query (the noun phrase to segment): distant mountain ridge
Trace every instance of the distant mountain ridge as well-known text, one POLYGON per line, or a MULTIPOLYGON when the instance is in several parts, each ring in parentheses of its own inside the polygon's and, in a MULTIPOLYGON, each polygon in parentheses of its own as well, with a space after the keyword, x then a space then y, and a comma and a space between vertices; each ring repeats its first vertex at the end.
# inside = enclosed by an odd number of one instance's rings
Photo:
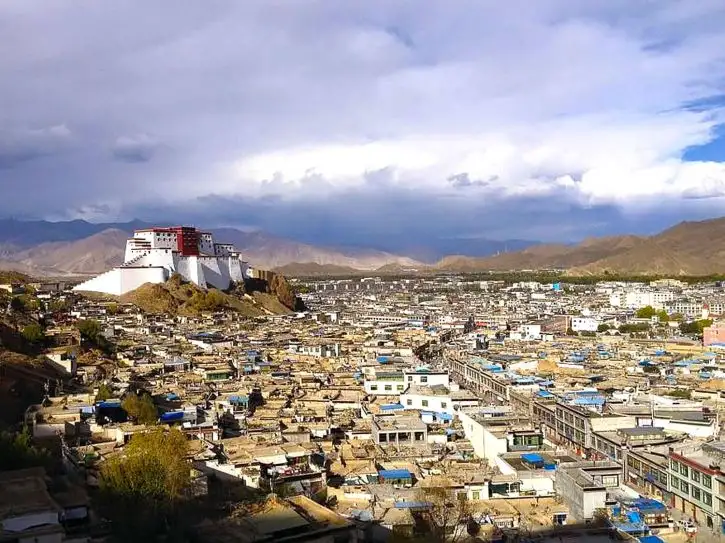
MULTIPOLYGON (((274 269, 285 275, 349 275, 365 273, 470 272, 549 269, 565 270, 572 275, 611 273, 620 274, 705 275, 725 272, 725 218, 693 222, 682 222, 654 236, 624 235, 586 239, 578 244, 538 244, 513 252, 503 252, 494 256, 480 257, 461 255, 446 256, 433 264, 426 264, 406 256, 373 249, 353 249, 321 247, 278 237, 262 232, 247 232, 231 228, 211 229, 218 240, 235 244, 252 264, 259 268, 274 269)), ((0 267, 37 275, 74 275, 99 273, 121 262, 126 238, 134 229, 151 226, 142 222, 95 224, 80 221, 62 222, 0 220, 0 267)))
MULTIPOLYGON (((121 263, 123 259, 126 239, 137 229, 155 226, 141 221, 95 224, 82 221, 55 222, 41 221, 20 221, 13 219, 0 220, 0 267, 35 275, 86 275, 100 273, 121 263)), ((247 232, 232 228, 219 228, 210 230, 218 241, 235 244, 243 253, 245 259, 257 268, 270 269, 277 268, 296 261, 313 262, 323 266, 332 265, 364 270, 374 270, 387 264, 418 265, 417 261, 408 257, 372 249, 335 249, 316 246, 278 237, 262 232, 247 232)))

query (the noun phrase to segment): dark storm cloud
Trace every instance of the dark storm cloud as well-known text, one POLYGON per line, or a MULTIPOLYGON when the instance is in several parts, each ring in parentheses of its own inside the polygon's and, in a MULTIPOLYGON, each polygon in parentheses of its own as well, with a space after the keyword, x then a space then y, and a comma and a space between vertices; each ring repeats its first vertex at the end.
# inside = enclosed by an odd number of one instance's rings
POLYGON ((144 134, 142 135, 127 137, 121 137, 117 139, 112 149, 112 154, 115 159, 124 162, 134 163, 143 162, 147 162, 152 159, 159 146, 158 142, 150 136, 144 134))
POLYGON ((39 129, 27 129, 3 130, 0 125, 0 168, 11 168, 33 160, 60 152, 71 140, 71 131, 64 125, 58 125, 39 129))

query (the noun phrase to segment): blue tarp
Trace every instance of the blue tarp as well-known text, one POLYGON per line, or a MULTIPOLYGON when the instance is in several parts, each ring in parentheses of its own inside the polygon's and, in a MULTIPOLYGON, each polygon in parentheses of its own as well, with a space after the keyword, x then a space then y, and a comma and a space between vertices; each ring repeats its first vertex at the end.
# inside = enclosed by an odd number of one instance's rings
POLYGON ((650 535, 648 536, 640 537, 639 540, 642 543, 664 543, 663 539, 655 535, 650 535))
POLYGON ((394 480, 399 479, 412 479, 412 475, 409 470, 405 469, 393 469, 389 470, 381 470, 377 473, 381 478, 394 480))
POLYGON ((630 511, 626 513, 626 515, 629 521, 634 524, 638 524, 642 522, 642 521, 641 517, 639 513, 635 511, 630 511))
POLYGON ((105 401, 100 401, 95 405, 99 408, 120 408, 121 406, 121 401, 119 400, 111 401, 107 400, 105 401))
POLYGON ((403 405, 399 403, 395 403, 397 404, 387 404, 381 405, 380 409, 384 411, 393 410, 404 409, 403 405))
POLYGON ((228 397, 228 401, 233 404, 244 404, 248 403, 248 396, 244 395, 232 395, 228 397))
POLYGON ((382 363, 390 362, 389 361, 390 357, 388 356, 378 356, 377 358, 377 362, 382 363))
POLYGON ((179 398, 179 396, 175 393, 171 392, 166 394, 166 399, 169 401, 178 400, 179 398))
POLYGON ((161 422, 169 422, 182 420, 184 416, 184 411, 173 411, 162 414, 160 418, 161 422))
POLYGON ((521 456, 522 460, 532 464, 543 464, 544 460, 542 456, 540 454, 532 453, 526 453, 521 456))
POLYGON ((663 511, 667 510, 665 504, 657 500, 649 498, 640 497, 632 503, 632 506, 636 508, 640 511, 649 511, 654 510, 663 511))
POLYGON ((451 421, 453 420, 453 416, 447 413, 440 413, 436 416, 441 420, 447 421, 451 421))
POLYGON ((394 507, 400 509, 421 509, 430 507, 431 504, 428 502, 415 502, 402 501, 394 503, 394 507))

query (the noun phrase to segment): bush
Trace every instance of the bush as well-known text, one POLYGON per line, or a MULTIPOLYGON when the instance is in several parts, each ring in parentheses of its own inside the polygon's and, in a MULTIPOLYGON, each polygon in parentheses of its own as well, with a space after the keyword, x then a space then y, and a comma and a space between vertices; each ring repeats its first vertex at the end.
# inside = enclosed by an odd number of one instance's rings
POLYGON ((113 398, 114 395, 113 390, 106 384, 104 383, 99 386, 95 399, 96 402, 103 401, 113 398))
POLYGON ((7 432, 0 433, 0 471, 23 469, 33 467, 48 467, 50 464, 50 455, 43 449, 37 448, 31 444, 31 438, 26 426, 21 433, 15 434, 7 432))
POLYGON ((113 457, 102 464, 99 481, 99 506, 101 513, 112 521, 114 533, 124 540, 149 541, 165 531, 181 528, 184 518, 179 511, 191 486, 190 466, 186 458, 188 451, 188 442, 183 433, 176 429, 168 431, 158 428, 151 431, 133 435, 122 456, 113 457))
POLYGON ((45 337, 43 329, 39 324, 33 323, 23 328, 22 333, 23 338, 30 343, 36 345, 41 343, 44 341, 45 337))
POLYGON ((646 306, 636 311, 636 314, 637 318, 649 319, 656 315, 656 313, 655 309, 651 306, 646 306))
POLYGON ((126 396, 122 402, 122 407, 131 418, 136 422, 140 424, 152 425, 156 423, 158 419, 158 413, 155 405, 150 395, 146 393, 140 394, 131 393, 126 396))

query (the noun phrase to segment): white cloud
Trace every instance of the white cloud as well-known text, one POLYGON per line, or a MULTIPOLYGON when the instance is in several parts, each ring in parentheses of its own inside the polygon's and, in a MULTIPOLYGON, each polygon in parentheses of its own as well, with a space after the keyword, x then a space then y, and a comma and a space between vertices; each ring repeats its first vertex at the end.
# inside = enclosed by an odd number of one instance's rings
MULTIPOLYGON (((422 3, 391 0, 269 2, 264 0, 192 2, 180 0, 173 9, 133 0, 122 2, 113 11, 66 2, 47 10, 44 2, 26 1, 0 6, 0 28, 9 30, 13 54, 0 54, 0 101, 5 105, 0 126, 52 126, 58 117, 83 128, 73 136, 87 151, 63 164, 71 192, 58 180, 37 205, 98 210, 97 204, 117 200, 129 207, 153 195, 173 194, 179 203, 211 194, 252 198, 281 195, 285 201, 311 202, 349 193, 410 190, 454 203, 480 198, 504 206, 507 198, 556 196, 583 206, 611 204, 625 210, 687 199, 718 197, 725 192, 725 174, 722 164, 682 162, 683 150, 712 140, 715 127, 724 121, 722 106, 712 96, 725 95, 725 6, 716 0, 643 2, 620 0, 542 0, 538 1, 428 0, 422 3), (171 141, 161 162, 153 156, 160 144, 151 132, 171 141), (109 147, 114 159, 144 163, 132 168, 108 159, 109 147)), ((12 186, 23 186, 23 175, 39 177, 30 166, 13 168, 12 186)), ((466 213, 452 213, 448 219, 469 232, 466 213)), ((18 198, 7 205, 27 205, 18 198)))

